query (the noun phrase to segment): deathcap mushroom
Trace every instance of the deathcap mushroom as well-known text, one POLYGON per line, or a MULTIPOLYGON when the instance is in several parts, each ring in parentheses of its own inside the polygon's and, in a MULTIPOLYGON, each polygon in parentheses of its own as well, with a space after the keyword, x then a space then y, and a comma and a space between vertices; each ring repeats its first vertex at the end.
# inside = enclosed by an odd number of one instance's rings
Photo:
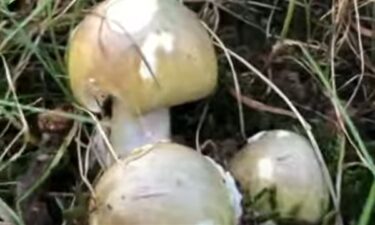
POLYGON ((284 220, 300 222, 315 223, 321 220, 328 207, 329 201, 329 192, 324 179, 322 170, 310 144, 305 138, 296 133, 284 130, 272 130, 261 132, 248 139, 248 144, 241 149, 231 160, 229 169, 246 194, 253 202, 253 206, 256 211, 263 215, 277 215, 278 219, 282 221, 284 220))
POLYGON ((90 225, 147 225, 154 224, 173 225, 177 224, 214 225, 237 225, 242 212, 240 206, 241 196, 237 189, 233 177, 212 160, 187 147, 177 144, 160 142, 134 151, 127 157, 108 168, 95 185, 95 197, 91 202, 91 207, 89 219, 90 225))
POLYGON ((111 142, 119 156, 126 156, 132 149, 164 139, 170 139, 170 124, 169 107, 197 100, 205 97, 212 93, 217 84, 217 61, 213 45, 208 34, 195 14, 178 1, 174 0, 107 0, 96 6, 77 27, 71 36, 67 55, 71 89, 79 102, 91 111, 97 112, 101 111, 101 101, 109 96, 113 98, 111 125, 111 142))

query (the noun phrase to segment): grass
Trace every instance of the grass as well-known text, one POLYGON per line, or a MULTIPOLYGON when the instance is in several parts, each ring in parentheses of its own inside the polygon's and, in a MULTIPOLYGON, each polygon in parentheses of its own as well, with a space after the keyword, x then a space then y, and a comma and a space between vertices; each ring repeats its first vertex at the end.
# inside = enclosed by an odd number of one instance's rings
MULTIPOLYGON (((325 174, 332 198, 331 213, 327 217, 324 224, 375 225, 375 155, 373 148, 375 121, 374 107, 375 39, 375 2, 367 0, 341 1, 278 0, 224 1, 187 1, 187 5, 198 13, 212 33, 216 44, 220 68, 220 85, 216 93, 207 101, 188 104, 173 108, 173 130, 176 136, 182 136, 186 144, 197 148, 226 164, 227 158, 234 154, 234 148, 227 152, 219 149, 226 140, 234 140, 237 146, 241 146, 246 136, 250 136, 260 130, 278 128, 292 129, 306 135, 313 145, 325 174), (263 104, 246 104, 230 95, 230 89, 241 95, 263 104), (211 153, 208 143, 219 148, 211 153)), ((66 47, 69 35, 88 9, 98 1, 50 0, 40 1, 0 1, 0 3, 0 126, 0 218, 18 225, 25 224, 22 206, 33 196, 41 196, 36 203, 44 203, 54 224, 85 224, 85 209, 88 195, 97 170, 97 165, 91 163, 90 150, 84 150, 92 144, 93 131, 99 120, 74 103, 74 112, 54 111, 62 104, 75 102, 69 89, 65 58, 66 47), (22 194, 17 192, 17 183, 37 157, 44 154, 50 155, 51 159, 44 170, 22 194), (68 131, 48 136, 46 145, 46 134, 51 131, 40 129, 40 115, 51 114, 73 120, 75 125, 68 131), (56 183, 66 178, 65 184, 56 183)))

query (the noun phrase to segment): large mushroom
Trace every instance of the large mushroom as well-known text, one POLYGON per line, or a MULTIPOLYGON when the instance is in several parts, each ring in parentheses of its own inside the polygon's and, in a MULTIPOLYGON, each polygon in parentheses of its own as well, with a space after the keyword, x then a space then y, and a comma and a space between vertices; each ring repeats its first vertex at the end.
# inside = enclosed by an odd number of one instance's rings
POLYGON ((310 144, 303 136, 287 130, 273 130, 261 132, 248 139, 248 144, 241 149, 231 160, 229 169, 248 197, 252 200, 254 209, 259 213, 263 215, 275 215, 280 221, 292 221, 300 223, 310 223, 314 224, 321 220, 328 207, 329 201, 329 192, 324 179, 322 170, 310 144))
POLYGON ((179 224, 214 225, 237 225, 241 214, 241 209, 240 205, 241 197, 237 189, 233 178, 211 159, 202 155, 190 148, 171 143, 158 143, 133 151, 129 156, 124 158, 119 162, 109 167, 99 180, 95 187, 95 197, 91 203, 91 207, 89 219, 90 225, 148 225, 155 224, 172 225, 179 224))
POLYGON ((68 66, 71 88, 76 98, 82 105, 95 112, 100 112, 102 100, 109 96, 113 99, 110 140, 119 157, 128 155, 132 149, 164 139, 170 139, 170 124, 169 107, 197 100, 205 97, 212 93, 217 84, 217 63, 213 45, 208 34, 195 14, 178 1, 174 0, 108 0, 101 3, 93 9, 78 26, 71 37, 68 52, 68 66))

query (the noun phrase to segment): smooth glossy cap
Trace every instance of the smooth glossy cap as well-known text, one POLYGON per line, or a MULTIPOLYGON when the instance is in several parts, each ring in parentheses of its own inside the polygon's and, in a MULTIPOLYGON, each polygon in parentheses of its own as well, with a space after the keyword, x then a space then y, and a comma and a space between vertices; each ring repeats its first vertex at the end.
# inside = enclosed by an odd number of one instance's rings
POLYGON ((252 199, 257 198, 253 207, 262 214, 279 213, 280 219, 291 219, 296 221, 300 221, 314 223, 320 220, 326 211, 329 203, 329 192, 324 180, 323 173, 311 146, 305 138, 295 133, 284 130, 274 130, 261 132, 255 135, 248 140, 248 144, 234 156, 230 163, 230 170, 236 179, 252 199))
POLYGON ((106 96, 111 95, 120 101, 124 101, 130 109, 140 113, 161 107, 168 107, 200 99, 212 93, 217 84, 217 62, 215 52, 210 38, 197 16, 176 0, 107 0, 95 7, 92 13, 88 14, 71 35, 68 52, 68 67, 71 88, 78 101, 91 110, 100 111, 96 100, 106 96), (141 52, 146 60, 144 61, 141 52))
POLYGON ((99 180, 95 188, 96 198, 91 204, 90 225, 145 225, 156 224, 171 225, 180 224, 203 225, 232 225, 237 224, 239 214, 235 212, 240 202, 233 203, 232 188, 228 188, 228 180, 212 161, 193 150, 181 145, 169 143, 159 143, 149 148, 134 152, 127 158, 109 168, 99 180))

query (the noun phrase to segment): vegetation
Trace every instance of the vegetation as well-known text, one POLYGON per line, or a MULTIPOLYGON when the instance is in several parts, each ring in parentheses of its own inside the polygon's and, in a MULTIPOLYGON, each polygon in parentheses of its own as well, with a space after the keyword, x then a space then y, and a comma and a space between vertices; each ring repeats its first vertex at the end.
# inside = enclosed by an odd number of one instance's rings
MULTIPOLYGON (((244 143, 247 137, 261 130, 278 128, 294 130, 308 137, 313 145, 330 185, 332 204, 323 224, 375 225, 375 113, 375 2, 370 0, 335 0, 331 1, 293 0, 286 1, 274 0, 187 0, 186 4, 195 11, 206 25, 216 44, 220 70, 220 84, 214 95, 208 99, 172 108, 173 133, 176 141, 195 147, 227 166, 227 161, 244 143)), ((14 224, 85 224, 88 197, 100 166, 95 162, 92 150, 100 145, 102 131, 98 121, 104 116, 91 114, 76 103, 68 86, 65 56, 68 36, 97 0, 1 0, 0 5, 0 213, 0 221, 10 221, 14 224)), ((250 209, 242 224, 255 224, 250 209)))

